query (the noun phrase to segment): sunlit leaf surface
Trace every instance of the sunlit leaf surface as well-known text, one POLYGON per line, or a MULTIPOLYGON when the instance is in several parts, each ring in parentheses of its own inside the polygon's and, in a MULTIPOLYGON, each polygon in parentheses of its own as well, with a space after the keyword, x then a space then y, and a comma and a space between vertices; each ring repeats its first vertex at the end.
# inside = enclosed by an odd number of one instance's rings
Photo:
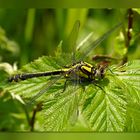
MULTIPOLYGON (((125 130, 127 126, 128 122, 128 118, 127 114, 129 114, 129 119, 134 117, 132 112, 130 113, 128 112, 132 109, 127 105, 131 102, 134 103, 136 102, 139 103, 139 92, 140 74, 139 61, 132 61, 121 67, 116 68, 111 66, 111 70, 107 70, 105 78, 96 83, 74 83, 74 81, 68 82, 67 83, 64 91, 64 87, 65 79, 66 78, 59 76, 36 78, 29 79, 24 81, 10 83, 12 84, 8 88, 8 90, 13 93, 21 95, 25 98, 29 97, 29 101, 35 94, 47 87, 50 82, 56 79, 59 80, 55 84, 51 83, 52 84, 48 90, 37 100, 39 101, 43 100, 43 108, 42 112, 44 117, 44 122, 45 130, 49 131, 53 131, 68 130, 69 126, 74 122, 73 125, 75 124, 74 119, 77 120, 76 117, 78 117, 78 113, 82 113, 84 120, 89 128, 93 131, 110 131, 108 132, 116 131, 120 132, 125 130)), ((59 62, 64 65, 63 58, 57 58, 57 59, 50 57, 43 57, 38 60, 29 64, 23 68, 20 72, 34 72, 51 70, 55 70, 60 68, 59 62)), ((138 111, 136 107, 134 113, 138 111)), ((137 129, 136 123, 133 123, 137 129)), ((133 119, 137 121, 139 120, 133 119)))

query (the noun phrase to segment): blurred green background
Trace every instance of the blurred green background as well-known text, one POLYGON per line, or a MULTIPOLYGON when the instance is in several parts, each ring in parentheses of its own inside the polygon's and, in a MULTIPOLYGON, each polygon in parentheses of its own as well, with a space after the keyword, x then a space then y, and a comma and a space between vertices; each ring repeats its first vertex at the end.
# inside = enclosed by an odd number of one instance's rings
MULTIPOLYGON (((91 32, 93 32, 94 37, 97 38, 100 36, 112 27, 118 23, 123 20, 125 21, 125 27, 126 31, 128 22, 127 19, 128 13, 128 9, 27 9, 23 10, 19 9, 0 9, 0 62, 8 62, 12 64, 17 61, 19 67, 43 55, 54 55, 54 51, 58 48, 57 47, 61 40, 66 40, 74 24, 75 20, 79 19, 81 24, 79 36, 79 40, 82 40, 85 36, 91 32)), ((125 38, 119 34, 114 46, 114 40, 117 38, 111 37, 103 43, 103 47, 98 47, 98 51, 95 50, 95 54, 99 53, 100 54, 110 54, 118 57, 122 55, 125 51, 125 38)), ((138 26, 140 19, 139 13, 135 9, 134 14, 134 27, 133 32, 136 38, 139 38, 138 32, 140 27, 138 26)), ((135 50, 138 49, 138 42, 135 38, 131 41, 133 42, 133 46, 129 52, 131 58, 139 58, 139 53, 135 50), (130 54, 134 53, 135 51, 135 56, 130 54)), ((63 47, 63 51, 66 51, 67 49, 63 47)))
MULTIPOLYGON (((117 24, 121 21, 125 21, 122 29, 118 29, 122 32, 117 32, 112 35, 100 44, 96 49, 92 50, 94 55, 98 55, 99 54, 111 56, 117 58, 123 59, 127 55, 128 60, 139 59, 140 57, 140 39, 139 41, 140 33, 140 25, 139 27, 140 19, 140 9, 131 9, 133 18, 131 22, 129 18, 129 14, 130 9, 88 9, 84 8, 84 9, 22 9, 0 9, 0 64, 5 66, 9 70, 10 65, 5 65, 5 62, 12 65, 16 62, 18 67, 18 69, 22 66, 44 55, 50 55, 54 56, 56 54, 54 53, 58 48, 59 44, 62 40, 66 41, 70 33, 76 20, 80 20, 81 25, 78 40, 78 42, 82 41, 89 33, 93 32, 94 39, 98 38, 112 27, 117 24), (132 38, 128 40, 128 36, 127 35, 129 29, 132 38), (133 26, 130 28, 127 26, 132 22, 133 26)), ((0 131, 22 131, 29 130, 29 126, 27 124, 23 107, 17 101, 13 101, 13 99, 6 94, 4 97, 0 98, 0 108, 1 112, 0 121, 0 131), (10 98, 10 100, 4 100, 10 98)), ((62 51, 67 52, 67 46, 63 46, 62 51)), ((82 126, 78 126, 75 130, 83 130, 82 126)), ((3 72, 1 72, 0 81, 2 78, 3 72)), ((36 130, 40 130, 39 126, 36 130)))

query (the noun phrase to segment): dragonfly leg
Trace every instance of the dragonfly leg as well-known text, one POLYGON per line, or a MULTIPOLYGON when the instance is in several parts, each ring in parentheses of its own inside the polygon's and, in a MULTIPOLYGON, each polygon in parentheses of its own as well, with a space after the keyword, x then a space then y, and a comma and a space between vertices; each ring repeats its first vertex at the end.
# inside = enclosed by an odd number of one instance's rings
POLYGON ((81 79, 80 78, 76 80, 70 79, 66 79, 64 85, 64 89, 63 87, 62 93, 66 90, 67 84, 67 83, 71 81, 72 82, 78 81, 74 84, 78 85, 76 84, 82 83, 81 79))
POLYGON ((95 80, 93 80, 92 83, 99 88, 105 93, 106 93, 104 89, 98 84, 97 84, 95 80))
POLYGON ((66 78, 64 85, 64 89, 63 87, 62 94, 66 89, 66 88, 68 80, 66 78))

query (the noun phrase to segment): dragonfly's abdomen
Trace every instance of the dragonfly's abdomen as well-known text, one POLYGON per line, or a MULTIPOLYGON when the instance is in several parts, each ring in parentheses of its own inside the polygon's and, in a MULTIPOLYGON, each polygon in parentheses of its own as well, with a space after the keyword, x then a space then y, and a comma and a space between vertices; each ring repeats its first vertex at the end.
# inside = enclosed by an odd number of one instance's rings
POLYGON ((39 77, 46 76, 57 75, 62 74, 66 71, 60 70, 56 70, 58 71, 43 72, 37 73, 27 73, 23 74, 25 73, 21 74, 18 74, 14 75, 7 80, 10 82, 14 81, 17 82, 20 80, 25 80, 31 78, 39 77))

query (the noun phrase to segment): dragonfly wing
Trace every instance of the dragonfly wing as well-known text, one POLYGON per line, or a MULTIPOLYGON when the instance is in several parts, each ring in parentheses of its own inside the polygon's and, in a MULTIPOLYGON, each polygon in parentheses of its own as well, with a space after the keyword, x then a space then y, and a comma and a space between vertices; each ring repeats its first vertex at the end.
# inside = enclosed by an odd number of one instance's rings
POLYGON ((72 52, 72 60, 73 62, 72 63, 76 62, 75 61, 75 57, 76 47, 76 43, 78 36, 80 26, 80 22, 81 21, 77 20, 74 25, 72 30, 69 36, 67 41, 66 42, 65 44, 64 42, 65 47, 67 47, 67 51, 66 49, 67 52, 72 52))
MULTIPOLYGON (((122 22, 116 25, 105 33, 100 37, 94 41, 93 41, 91 37, 92 37, 92 34, 88 35, 87 39, 86 40, 87 43, 85 45, 85 41, 83 44, 83 47, 87 49, 84 49, 83 53, 84 52, 81 57, 80 60, 83 60, 86 56, 87 58, 87 56, 91 51, 91 50, 95 48, 104 40, 112 33, 117 29, 122 26, 123 23, 122 22)), ((78 49, 79 51, 82 50, 82 46, 80 45, 78 45, 78 49)))
POLYGON ((35 95, 33 97, 27 104, 28 105, 32 105, 35 101, 37 99, 42 95, 48 91, 58 80, 61 80, 59 79, 63 76, 61 75, 52 80, 48 83, 47 82, 47 86, 46 84, 44 89, 44 85, 42 89, 43 90, 41 90, 35 95))
POLYGON ((73 111, 70 118, 70 124, 73 125, 77 122, 79 113, 79 98, 77 94, 78 93, 76 93, 73 98, 74 98, 74 106, 73 111))

